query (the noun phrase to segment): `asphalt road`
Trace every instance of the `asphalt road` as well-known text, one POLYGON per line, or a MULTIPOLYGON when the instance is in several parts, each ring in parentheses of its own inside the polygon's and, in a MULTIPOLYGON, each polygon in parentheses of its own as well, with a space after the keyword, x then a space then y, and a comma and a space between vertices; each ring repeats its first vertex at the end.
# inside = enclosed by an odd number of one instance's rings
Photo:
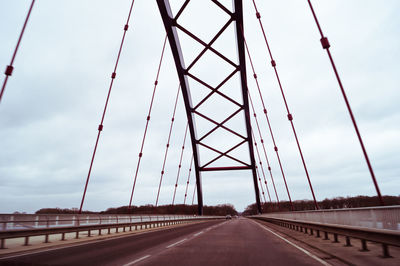
POLYGON ((216 221, 200 223, 117 238, 97 241, 70 247, 61 248, 19 256, 10 257, 6 259, 0 259, 0 265, 126 265, 205 265, 209 266, 218 265, 323 265, 323 261, 290 243, 253 221, 244 218, 224 221, 216 221))

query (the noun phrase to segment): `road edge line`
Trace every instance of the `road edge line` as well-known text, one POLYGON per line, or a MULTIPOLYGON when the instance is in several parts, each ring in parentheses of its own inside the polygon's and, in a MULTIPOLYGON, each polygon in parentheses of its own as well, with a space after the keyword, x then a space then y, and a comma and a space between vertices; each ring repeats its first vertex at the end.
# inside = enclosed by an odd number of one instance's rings
POLYGON ((287 243, 291 245, 304 253, 315 260, 326 266, 333 266, 310 252, 307 250, 297 245, 290 241, 278 234, 269 229, 262 225, 252 220, 251 221, 259 226, 263 229, 271 233, 279 238, 283 240, 287 243))

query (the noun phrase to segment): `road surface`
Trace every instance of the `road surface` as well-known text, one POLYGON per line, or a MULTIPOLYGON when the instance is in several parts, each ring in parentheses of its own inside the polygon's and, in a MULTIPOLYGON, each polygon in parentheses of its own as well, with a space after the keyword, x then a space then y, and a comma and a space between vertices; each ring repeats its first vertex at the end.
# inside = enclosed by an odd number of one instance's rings
POLYGON ((0 265, 123 265, 127 266, 134 265, 204 265, 208 266, 217 265, 294 265, 298 266, 305 265, 330 265, 322 260, 267 228, 249 219, 241 218, 229 220, 205 222, 131 235, 117 238, 95 241, 74 246, 44 251, 35 251, 22 255, 11 255, 0 259, 0 265))

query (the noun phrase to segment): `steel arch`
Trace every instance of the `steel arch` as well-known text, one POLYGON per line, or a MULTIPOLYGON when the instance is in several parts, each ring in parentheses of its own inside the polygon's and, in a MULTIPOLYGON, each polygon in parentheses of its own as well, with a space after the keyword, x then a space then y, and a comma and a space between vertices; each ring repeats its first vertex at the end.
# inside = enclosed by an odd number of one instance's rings
POLYGON ((211 41, 207 43, 178 23, 178 19, 192 0, 186 0, 174 17, 172 12, 169 0, 157 0, 157 2, 170 44, 181 86, 188 121, 193 153, 197 185, 198 205, 198 211, 199 215, 203 215, 203 198, 202 191, 201 172, 212 171, 224 171, 249 170, 252 172, 256 201, 259 213, 261 209, 260 197, 257 179, 249 111, 248 93, 246 73, 244 38, 242 33, 243 29, 243 19, 242 0, 233 0, 233 11, 231 11, 217 0, 210 0, 215 4, 215 8, 218 8, 230 16, 228 20, 211 41), (207 51, 210 51, 226 62, 234 67, 234 71, 227 76, 218 86, 213 87, 191 73, 190 70, 207 51), (218 94, 235 105, 239 108, 220 123, 198 111, 198 107, 208 100, 214 94, 218 94), (231 24, 234 24, 236 41, 236 48, 238 56, 238 64, 233 62, 211 46, 231 24), (240 138, 240 142, 228 150, 224 152, 204 143, 203 140, 210 135, 217 129, 222 129, 240 138), (185 64, 177 29, 178 29, 203 46, 203 50, 191 63, 187 68, 185 64), (240 86, 243 103, 242 105, 224 93, 218 90, 238 72, 240 76, 240 86), (188 76, 210 90, 210 93, 205 97, 195 106, 193 106, 189 87, 188 76), (194 113, 214 124, 214 128, 199 138, 197 135, 194 118, 194 113), (244 114, 245 126, 245 134, 240 134, 236 131, 229 128, 224 124, 240 114, 244 114), (220 154, 212 160, 200 166, 199 146, 201 146, 220 154), (230 153, 245 144, 247 144, 249 153, 249 162, 245 162, 228 153, 230 153), (209 165, 223 157, 226 157, 241 165, 237 166, 210 167, 209 165))

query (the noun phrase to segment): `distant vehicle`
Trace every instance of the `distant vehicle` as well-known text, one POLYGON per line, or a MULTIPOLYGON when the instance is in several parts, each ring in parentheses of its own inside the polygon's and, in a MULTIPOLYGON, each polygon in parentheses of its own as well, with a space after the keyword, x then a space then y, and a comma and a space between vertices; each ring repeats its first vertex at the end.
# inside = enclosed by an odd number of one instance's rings
POLYGON ((226 215, 226 219, 229 220, 227 219, 232 219, 231 215, 226 215))
POLYGON ((238 217, 239 219, 238 215, 234 215, 233 218, 237 219, 238 217))

